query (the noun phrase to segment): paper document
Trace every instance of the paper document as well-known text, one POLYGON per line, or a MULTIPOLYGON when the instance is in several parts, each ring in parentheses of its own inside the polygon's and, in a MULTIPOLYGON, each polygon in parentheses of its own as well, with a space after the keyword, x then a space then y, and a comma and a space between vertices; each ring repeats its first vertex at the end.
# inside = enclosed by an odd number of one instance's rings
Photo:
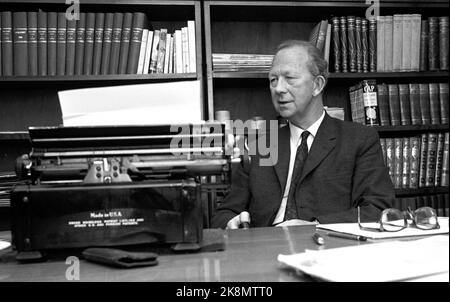
POLYGON ((426 276, 438 275, 446 277, 449 271, 449 237, 445 235, 439 235, 415 240, 382 242, 346 247, 315 251, 307 250, 303 253, 288 255, 278 254, 278 261, 285 265, 295 268, 311 276, 329 281, 348 282, 371 282, 394 281, 409 281, 414 278, 422 278, 426 276))
POLYGON ((200 81, 179 81, 181 82, 159 83, 116 86, 58 91, 64 126, 137 125, 156 125, 165 124, 198 123, 202 121, 201 90, 200 81))
POLYGON ((8 243, 10 242, 4 241, 0 239, 0 250, 2 250, 7 248, 12 244, 8 243))
MULTIPOLYGON (((422 236, 440 234, 449 234, 449 221, 448 217, 438 217, 438 221, 440 225, 440 229, 427 230, 423 230, 413 227, 415 226, 408 227, 400 231, 394 232, 382 232, 362 230, 359 227, 357 223, 347 223, 325 224, 320 224, 316 226, 316 228, 326 230, 343 233, 357 235, 366 237, 368 239, 379 239, 396 238, 416 236, 422 236)), ((364 226, 375 227, 380 225, 377 223, 364 223, 364 226)))

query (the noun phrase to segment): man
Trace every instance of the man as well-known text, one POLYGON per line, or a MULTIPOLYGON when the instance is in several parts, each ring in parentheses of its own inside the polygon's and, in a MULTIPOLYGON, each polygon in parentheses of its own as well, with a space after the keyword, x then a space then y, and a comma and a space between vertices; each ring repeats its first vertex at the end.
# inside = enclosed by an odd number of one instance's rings
POLYGON ((259 166, 258 154, 253 157, 249 168, 245 169, 241 167, 234 171, 231 191, 223 202, 217 209, 212 219, 212 227, 231 228, 238 228, 243 219, 241 213, 249 214, 250 223, 252 227, 299 224, 353 222, 357 220, 357 207, 360 207, 362 220, 377 220, 381 210, 391 206, 394 199, 394 189, 384 162, 377 132, 369 127, 332 118, 324 111, 322 95, 327 81, 327 64, 318 49, 308 42, 291 40, 282 43, 278 48, 269 73, 270 89, 274 107, 281 116, 289 121, 289 125, 280 129, 278 135, 278 161, 272 166, 259 166))

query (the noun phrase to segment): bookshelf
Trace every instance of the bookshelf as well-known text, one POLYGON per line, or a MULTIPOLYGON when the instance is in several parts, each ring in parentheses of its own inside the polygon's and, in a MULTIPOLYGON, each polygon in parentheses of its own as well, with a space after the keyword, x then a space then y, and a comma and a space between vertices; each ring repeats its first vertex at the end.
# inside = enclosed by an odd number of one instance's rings
MULTIPOLYGON (((277 45, 287 39, 297 39, 308 40, 310 32, 319 21, 325 19, 330 20, 334 16, 358 16, 364 19, 366 10, 369 6, 363 1, 350 0, 322 1, 213 1, 204 1, 205 51, 208 117, 213 120, 215 111, 222 110, 229 110, 232 119, 248 120, 255 116, 262 116, 265 120, 276 119, 276 113, 272 106, 267 76, 267 72, 226 72, 214 70, 212 54, 221 53, 252 54, 274 54, 277 45)), ((348 88, 365 79, 375 79, 377 84, 434 83, 448 82, 449 72, 445 71, 399 72, 337 73, 331 71, 324 95, 324 105, 331 107, 344 107, 345 120, 351 120, 351 112, 348 88)), ((399 0, 380 3, 380 15, 409 14, 417 13, 422 15, 422 19, 432 16, 443 16, 449 5, 448 0, 422 1, 399 0)), ((381 138, 417 136, 426 133, 442 133, 448 131, 448 124, 435 124, 431 125, 375 126, 381 138)), ((397 198, 438 194, 446 194, 448 199, 448 187, 429 187, 414 189, 396 189, 397 198)), ((329 70, 333 71, 332 65, 329 70)))

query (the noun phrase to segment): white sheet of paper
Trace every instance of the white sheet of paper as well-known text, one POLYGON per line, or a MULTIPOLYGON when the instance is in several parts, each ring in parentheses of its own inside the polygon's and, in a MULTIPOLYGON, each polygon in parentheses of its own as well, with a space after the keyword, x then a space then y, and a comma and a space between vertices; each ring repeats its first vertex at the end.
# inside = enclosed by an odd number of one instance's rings
POLYGON ((202 120, 201 88, 200 81, 189 81, 128 85, 81 89, 67 90, 58 92, 59 99, 63 117, 63 126, 88 126, 111 125, 156 125, 165 124, 198 123, 202 120))
MULTIPOLYGON (((363 236, 369 239, 383 239, 396 238, 407 237, 422 236, 440 234, 449 234, 449 217, 438 217, 438 221, 440 225, 440 229, 427 230, 423 230, 413 227, 409 227, 397 232, 381 232, 361 230, 357 223, 347 223, 325 224, 320 224, 316 226, 319 229, 343 233, 356 235, 363 236)), ((365 226, 374 227, 379 225, 375 223, 372 224, 368 223, 364 223, 365 226)))
POLYGON ((11 245, 10 242, 5 241, 1 240, 0 241, 0 250, 6 249, 7 248, 11 245))
POLYGON ((361 245, 315 251, 307 250, 303 253, 288 255, 278 254, 278 261, 285 265, 295 268, 307 274, 327 281, 350 282, 375 282, 409 280, 433 275, 448 276, 449 268, 449 237, 445 235, 439 235, 415 240, 378 242, 361 245))

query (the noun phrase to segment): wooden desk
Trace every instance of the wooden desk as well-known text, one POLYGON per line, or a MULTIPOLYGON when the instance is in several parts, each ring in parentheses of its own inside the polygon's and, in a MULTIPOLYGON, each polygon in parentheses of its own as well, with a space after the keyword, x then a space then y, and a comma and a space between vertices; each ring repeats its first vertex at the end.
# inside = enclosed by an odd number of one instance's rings
MULTIPOLYGON (((158 266, 129 269, 114 268, 93 263, 80 259, 80 281, 186 281, 281 281, 311 281, 308 277, 297 274, 293 269, 281 267, 277 260, 278 254, 288 254, 302 252, 307 249, 332 248, 360 244, 366 244, 361 242, 324 236, 326 242, 325 246, 319 246, 311 239, 315 229, 314 226, 256 228, 245 230, 230 230, 226 232, 226 247, 225 251, 161 255, 157 258, 159 262, 158 266)), ((10 249, 0 252, 0 281, 66 281, 66 271, 69 266, 64 259, 54 260, 38 263, 20 264, 15 261, 15 252, 10 249)), ((0 231, 0 238, 9 238, 9 233, 0 231)))

